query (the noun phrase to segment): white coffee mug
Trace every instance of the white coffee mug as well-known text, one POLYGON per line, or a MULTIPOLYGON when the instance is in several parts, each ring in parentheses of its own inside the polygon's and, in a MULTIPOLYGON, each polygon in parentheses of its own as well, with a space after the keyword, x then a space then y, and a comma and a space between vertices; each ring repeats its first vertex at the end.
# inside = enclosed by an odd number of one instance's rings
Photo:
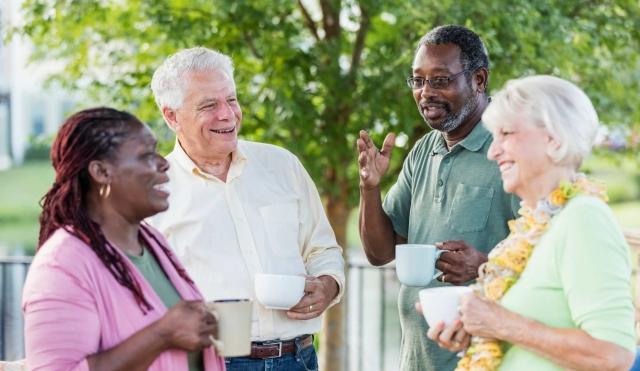
POLYGON ((429 326, 432 327, 443 321, 446 325, 450 325, 454 321, 460 318, 458 308, 460 304, 460 300, 463 295, 471 293, 472 288, 464 286, 445 286, 420 290, 419 295, 420 302, 422 309, 423 315, 429 326))
POLYGON ((218 327, 218 338, 211 337, 218 354, 224 357, 230 357, 245 356, 251 354, 251 334, 252 312, 252 301, 248 299, 231 299, 227 300, 219 300, 208 302, 207 307, 217 319, 218 327))
POLYGON ((443 274, 435 268, 435 264, 442 253, 446 252, 446 250, 439 250, 434 245, 422 244, 398 244, 395 251, 396 271, 397 275, 400 282, 408 286, 426 286, 434 279, 443 274))
POLYGON ((300 301, 304 295, 304 289, 306 280, 305 276, 299 275, 260 274, 256 274, 254 278, 254 283, 256 298, 265 308, 279 310, 288 310, 300 301))

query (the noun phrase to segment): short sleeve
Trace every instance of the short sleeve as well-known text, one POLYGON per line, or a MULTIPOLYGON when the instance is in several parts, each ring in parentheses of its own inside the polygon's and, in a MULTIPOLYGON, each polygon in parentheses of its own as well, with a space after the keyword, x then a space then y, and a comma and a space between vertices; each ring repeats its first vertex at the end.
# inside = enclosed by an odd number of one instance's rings
POLYGON ((25 320, 25 345, 27 365, 30 370, 89 370, 86 357, 97 352, 99 348, 100 324, 95 301, 90 290, 79 281, 77 277, 54 263, 32 265, 23 294, 23 309, 25 320))
POLYGON ((562 285, 574 323, 595 338, 611 342, 635 352, 634 313, 631 291, 631 265, 628 247, 611 211, 604 202, 592 197, 582 196, 571 201, 563 211, 564 243, 558 261, 562 285))
POLYGON ((392 223, 395 233, 404 237, 408 237, 410 208, 411 208, 413 168, 412 151, 408 155, 403 164, 402 169, 395 184, 390 189, 386 195, 383 202, 383 209, 390 219, 392 223))

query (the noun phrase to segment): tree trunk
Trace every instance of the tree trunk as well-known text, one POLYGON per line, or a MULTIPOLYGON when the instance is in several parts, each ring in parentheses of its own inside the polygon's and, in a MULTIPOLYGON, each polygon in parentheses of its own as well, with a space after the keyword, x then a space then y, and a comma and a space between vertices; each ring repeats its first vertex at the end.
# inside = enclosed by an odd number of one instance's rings
MULTIPOLYGON (((347 356, 346 325, 346 293, 341 302, 331 308, 325 313, 320 337, 319 358, 320 371, 342 371, 346 369, 347 356)), ((339 197, 331 197, 327 198, 327 214, 336 236, 338 244, 343 248, 343 255, 345 259, 345 269, 347 266, 346 235, 346 231, 349 213, 346 186, 342 185, 339 197)))

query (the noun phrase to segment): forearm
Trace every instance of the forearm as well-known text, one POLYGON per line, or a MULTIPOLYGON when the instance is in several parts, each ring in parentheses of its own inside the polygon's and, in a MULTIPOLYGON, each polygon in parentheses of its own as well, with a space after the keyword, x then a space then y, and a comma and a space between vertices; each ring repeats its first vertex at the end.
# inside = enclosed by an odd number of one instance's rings
POLYGON ((384 211, 382 207, 380 188, 366 189, 360 186, 359 230, 365 253, 370 263, 374 265, 382 265, 392 261, 395 257, 395 234, 390 220, 384 211))
POLYGON ((164 336, 160 333, 156 322, 139 331, 116 346, 106 351, 89 356, 87 359, 91 371, 142 370, 147 370, 153 361, 164 351, 168 349, 164 336))
POLYGON ((512 312, 505 310, 507 314, 501 321, 502 325, 498 331, 497 338, 519 346, 540 355, 565 368, 571 369, 600 371, 605 370, 628 370, 633 361, 633 354, 625 348, 611 342, 595 339, 582 329, 554 328, 512 312))

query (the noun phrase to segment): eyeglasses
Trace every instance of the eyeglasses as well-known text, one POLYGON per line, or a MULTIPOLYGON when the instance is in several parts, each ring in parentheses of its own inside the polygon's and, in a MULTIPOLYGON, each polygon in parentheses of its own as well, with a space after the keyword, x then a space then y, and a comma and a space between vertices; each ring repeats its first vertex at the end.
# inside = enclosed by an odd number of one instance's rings
POLYGON ((446 89, 453 80, 469 70, 464 70, 460 72, 447 77, 443 76, 438 76, 428 79, 421 77, 416 77, 412 76, 408 77, 406 81, 408 85, 411 89, 423 89, 425 85, 425 82, 428 82, 429 86, 434 89, 446 89))

